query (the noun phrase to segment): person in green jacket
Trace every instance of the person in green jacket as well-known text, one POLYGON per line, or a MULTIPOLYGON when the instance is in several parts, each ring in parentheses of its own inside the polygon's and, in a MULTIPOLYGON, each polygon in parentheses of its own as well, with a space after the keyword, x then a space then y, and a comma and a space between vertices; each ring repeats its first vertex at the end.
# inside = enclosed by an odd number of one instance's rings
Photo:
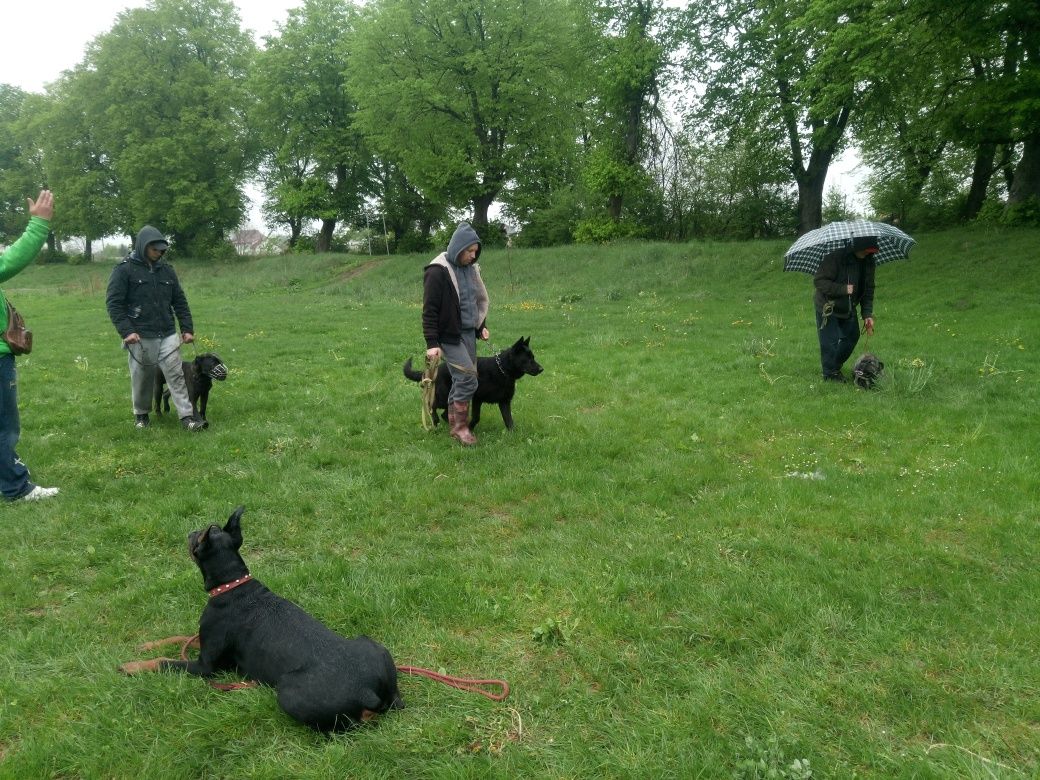
POLYGON ((148 428, 157 369, 162 371, 182 425, 187 431, 196 432, 207 428, 207 423, 196 416, 187 391, 179 345, 194 342, 192 315, 186 298, 173 267, 163 259, 169 245, 162 233, 153 226, 145 225, 138 233, 134 249, 113 269, 107 289, 106 308, 128 354, 135 428, 148 428))
MULTIPOLYGON (((34 501, 55 496, 60 490, 55 487, 42 487, 32 482, 28 469, 14 450, 20 438, 20 423, 17 402, 17 382, 15 358, 5 340, 0 339, 0 494, 8 501, 19 500, 34 501)), ((53 194, 47 189, 40 191, 37 200, 27 199, 30 220, 22 236, 0 256, 0 282, 6 281, 20 272, 37 257, 50 232, 49 222, 53 215, 53 194)), ((0 290, 0 331, 6 331, 8 324, 7 303, 0 290)))

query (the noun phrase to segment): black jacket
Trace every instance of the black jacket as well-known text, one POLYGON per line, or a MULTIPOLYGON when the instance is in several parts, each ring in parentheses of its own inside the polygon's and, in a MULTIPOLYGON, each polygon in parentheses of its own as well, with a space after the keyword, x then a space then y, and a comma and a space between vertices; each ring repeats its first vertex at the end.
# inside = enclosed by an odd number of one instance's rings
POLYGON ((814 277, 814 304, 817 311, 822 312, 825 305, 830 302, 834 303, 833 316, 844 319, 854 315, 856 304, 860 307, 861 316, 865 319, 872 316, 876 262, 870 254, 860 261, 851 250, 841 249, 830 253, 824 257, 814 277), (853 284, 853 292, 850 296, 846 290, 848 284, 853 284))
POLYGON ((176 333, 176 323, 179 323, 181 332, 194 332, 189 305, 173 268, 161 258, 154 264, 147 263, 145 250, 148 244, 164 240, 158 230, 147 225, 138 235, 135 249, 113 269, 107 288, 106 307, 111 320, 122 338, 136 332, 141 338, 164 338, 176 333))
MULTIPOLYGON (((458 344, 461 340, 461 316, 459 298, 450 277, 448 269, 441 265, 431 264, 424 268, 424 297, 422 315, 423 332, 427 347, 437 346, 441 343, 458 344)), ((475 330, 479 332, 486 324, 486 320, 480 323, 475 330)))

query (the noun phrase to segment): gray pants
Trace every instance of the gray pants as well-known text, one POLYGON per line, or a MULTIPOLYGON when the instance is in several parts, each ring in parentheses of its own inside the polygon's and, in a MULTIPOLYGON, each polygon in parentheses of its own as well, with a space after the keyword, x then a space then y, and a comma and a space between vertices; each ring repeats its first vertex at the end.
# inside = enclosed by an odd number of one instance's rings
POLYGON ((469 402, 475 394, 478 386, 478 379, 476 365, 476 338, 475 331, 471 329, 463 332, 460 344, 440 344, 444 359, 450 372, 453 383, 448 399, 448 403, 457 402, 469 402))
POLYGON ((132 402, 134 414, 146 414, 151 410, 155 385, 157 367, 161 369, 170 391, 170 398, 177 411, 178 417, 182 419, 194 414, 189 398, 183 372, 180 350, 181 338, 177 333, 165 338, 142 338, 139 343, 127 345, 132 392, 132 402))

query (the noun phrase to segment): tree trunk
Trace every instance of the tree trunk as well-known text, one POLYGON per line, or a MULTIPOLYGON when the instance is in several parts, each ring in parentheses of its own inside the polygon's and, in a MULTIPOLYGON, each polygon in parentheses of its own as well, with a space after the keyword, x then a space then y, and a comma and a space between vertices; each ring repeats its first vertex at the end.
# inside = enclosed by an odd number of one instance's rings
POLYGON ((822 222, 823 198, 824 188, 828 165, 815 166, 811 164, 809 170, 802 174, 796 176, 798 188, 798 209, 799 219, 797 232, 799 236, 821 226, 822 222))
POLYGON ((473 220, 472 225, 478 234, 482 236, 482 231, 486 231, 489 223, 488 216, 489 209, 494 200, 494 194, 484 194, 473 197, 473 220))
POLYGON ((290 234, 288 242, 288 246, 290 249, 295 247, 300 237, 302 230, 302 219, 288 219, 288 225, 290 229, 290 234))
POLYGON ((86 237, 84 245, 84 259, 86 263, 92 262, 93 258, 92 245, 92 240, 86 237))
POLYGON ((623 206, 623 194, 614 194, 609 197, 607 207, 608 215, 613 222, 619 222, 620 220, 623 206))
POLYGON ((334 232, 337 222, 335 218, 330 219, 322 219, 321 228, 318 237, 316 249, 317 253, 322 253, 329 252, 331 248, 331 244, 334 232))
POLYGON ((1040 132, 1029 137, 1025 140, 1022 157, 1015 169, 1013 180, 1010 187, 1007 204, 1009 208, 1022 203, 1032 198, 1040 198, 1040 132))
POLYGON ((971 183, 967 200, 964 206, 962 215, 965 220, 972 220, 977 216, 985 201, 989 186, 994 170, 993 164, 996 151, 996 143, 983 141, 979 144, 976 151, 971 183))

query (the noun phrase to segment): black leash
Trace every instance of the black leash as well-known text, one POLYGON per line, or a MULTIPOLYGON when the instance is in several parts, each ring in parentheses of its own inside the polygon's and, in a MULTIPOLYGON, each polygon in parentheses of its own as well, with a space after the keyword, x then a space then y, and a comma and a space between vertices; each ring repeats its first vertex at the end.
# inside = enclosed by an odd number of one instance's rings
MULTIPOLYGON (((164 355, 160 355, 156 363, 144 363, 134 354, 130 344, 123 343, 123 348, 127 350, 132 360, 144 368, 152 368, 159 367, 167 359, 171 356, 179 352, 182 345, 178 344, 175 349, 168 352, 164 355)), ((194 351, 194 340, 191 343, 194 351)), ((143 347, 140 349, 143 351, 143 347)), ((197 349, 196 354, 197 357, 197 349)))

